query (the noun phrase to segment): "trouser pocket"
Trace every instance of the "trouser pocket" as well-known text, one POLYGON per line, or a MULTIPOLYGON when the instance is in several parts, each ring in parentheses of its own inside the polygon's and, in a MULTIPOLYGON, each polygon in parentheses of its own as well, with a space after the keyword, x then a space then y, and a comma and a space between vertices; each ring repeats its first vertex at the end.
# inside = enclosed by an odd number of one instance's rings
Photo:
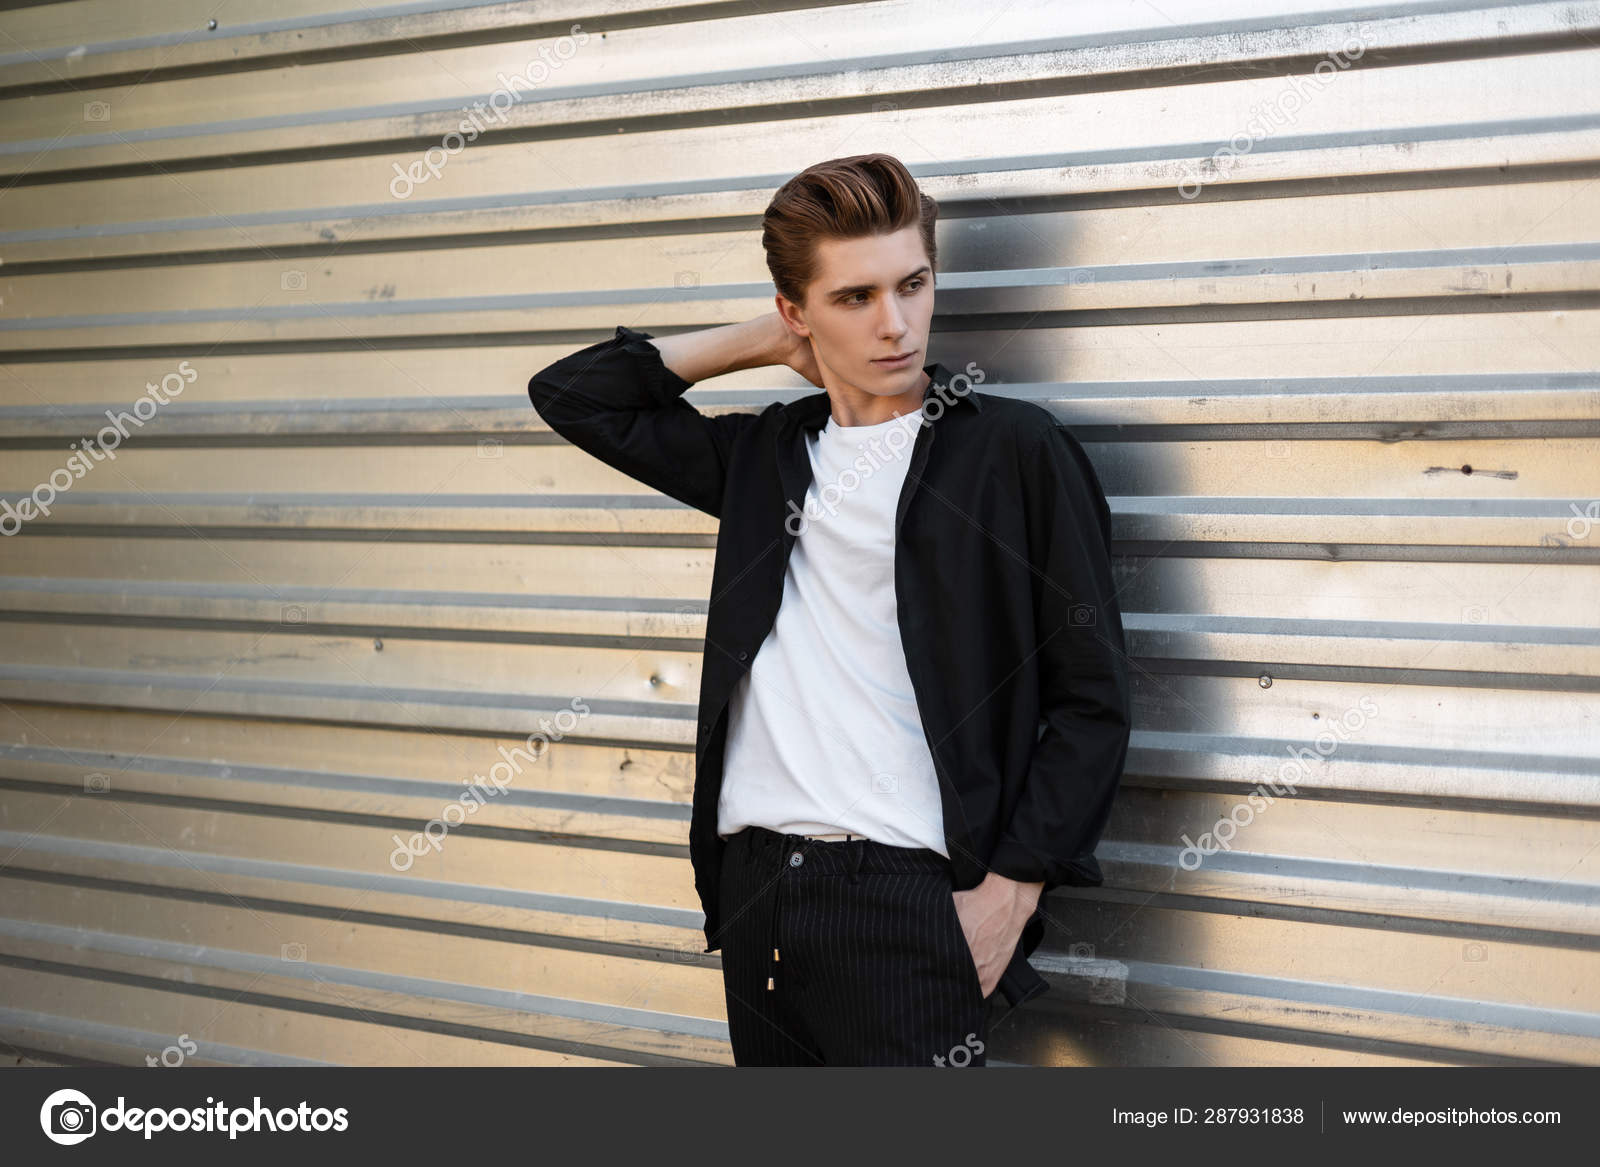
POLYGON ((947 925, 953 935, 955 960, 973 994, 980 998, 984 998, 978 969, 954 900, 954 887, 948 876, 942 877, 943 895, 947 925))

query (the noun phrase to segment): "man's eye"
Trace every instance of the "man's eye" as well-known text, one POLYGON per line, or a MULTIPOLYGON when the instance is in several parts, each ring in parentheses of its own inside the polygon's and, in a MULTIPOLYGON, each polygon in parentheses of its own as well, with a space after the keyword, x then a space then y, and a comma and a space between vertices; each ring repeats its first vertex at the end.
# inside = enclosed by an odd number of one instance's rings
POLYGON ((906 290, 909 292, 914 292, 920 289, 923 284, 923 280, 917 279, 906 285, 906 290))

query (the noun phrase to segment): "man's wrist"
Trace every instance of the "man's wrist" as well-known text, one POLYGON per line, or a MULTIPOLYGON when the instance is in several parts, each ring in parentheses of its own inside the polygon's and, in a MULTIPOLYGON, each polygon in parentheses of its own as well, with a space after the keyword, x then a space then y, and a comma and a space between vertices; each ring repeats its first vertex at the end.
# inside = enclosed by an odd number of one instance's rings
POLYGON ((1043 882, 1025 882, 1012 879, 990 870, 985 877, 984 883, 993 882, 1009 895, 1012 906, 1012 918, 1024 920, 1032 915, 1036 908, 1043 889, 1043 882))
POLYGON ((782 362, 777 347, 778 335, 771 322, 762 318, 754 318, 742 322, 651 338, 667 368, 683 380, 692 384, 731 372, 782 362))

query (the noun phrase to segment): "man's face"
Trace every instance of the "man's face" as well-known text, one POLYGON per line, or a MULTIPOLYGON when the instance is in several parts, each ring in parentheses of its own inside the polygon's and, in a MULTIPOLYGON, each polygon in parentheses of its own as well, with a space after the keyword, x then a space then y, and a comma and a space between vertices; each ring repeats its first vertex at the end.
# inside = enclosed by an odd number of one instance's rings
POLYGON ((933 273, 923 246, 919 229, 914 225, 892 233, 845 240, 822 240, 817 244, 816 277, 807 289, 804 307, 782 299, 779 307, 796 332, 811 338, 819 367, 831 383, 841 382, 878 397, 905 394, 921 384, 934 302, 933 273), (879 359, 909 353, 904 360, 894 364, 879 359))

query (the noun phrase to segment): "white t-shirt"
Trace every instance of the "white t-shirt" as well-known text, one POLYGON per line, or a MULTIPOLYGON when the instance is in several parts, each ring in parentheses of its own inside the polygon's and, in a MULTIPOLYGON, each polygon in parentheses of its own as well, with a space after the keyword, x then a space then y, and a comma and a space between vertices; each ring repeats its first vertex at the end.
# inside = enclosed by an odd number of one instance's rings
POLYGON ((898 625, 894 572, 894 517, 922 417, 922 409, 875 425, 841 427, 830 417, 821 431, 806 435, 813 475, 804 506, 806 522, 790 553, 779 612, 748 673, 738 681, 730 701, 723 781, 718 804, 718 833, 725 837, 750 824, 785 833, 820 834, 846 831, 899 847, 925 847, 947 856, 937 778, 910 680, 898 625))

